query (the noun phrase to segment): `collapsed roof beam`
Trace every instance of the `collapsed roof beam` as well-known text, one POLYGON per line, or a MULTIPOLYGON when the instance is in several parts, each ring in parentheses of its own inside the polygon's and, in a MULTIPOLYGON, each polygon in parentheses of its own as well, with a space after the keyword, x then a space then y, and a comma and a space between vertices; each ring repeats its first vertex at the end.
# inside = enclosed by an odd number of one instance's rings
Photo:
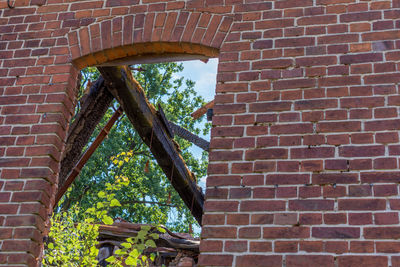
POLYGON ((104 79, 108 89, 119 102, 125 113, 140 136, 150 149, 160 166, 175 189, 200 225, 203 212, 204 196, 200 188, 196 185, 195 177, 187 167, 177 148, 175 143, 169 135, 168 131, 160 119, 153 105, 149 103, 142 88, 139 84, 133 77, 128 67, 97 67, 104 79))
POLYGON ((90 158, 103 141, 107 136, 112 127, 118 119, 123 113, 121 106, 112 116, 89 147, 83 154, 79 159, 75 166, 71 170, 67 178, 64 182, 59 188, 55 198, 55 208, 59 201, 74 181, 77 176, 78 176, 85 165, 90 158))
POLYGON ((206 151, 209 151, 209 142, 202 138, 194 134, 182 127, 172 122, 169 122, 169 125, 173 132, 173 133, 186 140, 201 148, 206 151))
POLYGON ((59 178, 59 188, 63 188, 62 187, 71 171, 72 171, 79 160, 81 156, 83 148, 85 147, 96 127, 106 113, 114 98, 104 85, 104 79, 101 77, 91 85, 88 94, 81 99, 82 103, 81 109, 71 126, 70 126, 66 143, 65 149, 61 163, 61 168, 59 178))

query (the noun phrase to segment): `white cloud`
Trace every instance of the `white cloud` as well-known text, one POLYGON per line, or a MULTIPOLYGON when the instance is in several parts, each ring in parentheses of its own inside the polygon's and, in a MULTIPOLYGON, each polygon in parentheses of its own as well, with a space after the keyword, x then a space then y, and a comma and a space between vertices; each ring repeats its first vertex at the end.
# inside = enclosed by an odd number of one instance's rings
POLYGON ((199 60, 190 61, 186 61, 182 62, 185 70, 178 75, 192 80, 196 82, 195 88, 196 92, 198 92, 207 102, 213 100, 215 95, 216 78, 218 62, 218 59, 211 59, 206 63, 199 60))

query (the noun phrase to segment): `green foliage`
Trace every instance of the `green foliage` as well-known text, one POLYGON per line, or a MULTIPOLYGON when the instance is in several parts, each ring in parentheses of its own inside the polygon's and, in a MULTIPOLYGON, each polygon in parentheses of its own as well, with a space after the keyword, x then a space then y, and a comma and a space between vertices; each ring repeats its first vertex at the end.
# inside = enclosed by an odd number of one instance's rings
MULTIPOLYGON (((56 208, 57 212, 65 211, 78 204, 80 212, 96 205, 100 199, 98 193, 104 191, 107 183, 112 183, 115 176, 122 177, 130 181, 129 185, 116 192, 114 197, 121 205, 113 207, 109 214, 111 218, 120 217, 128 221, 137 223, 162 224, 174 231, 188 232, 191 225, 196 224, 195 220, 167 179, 147 147, 135 131, 127 117, 123 116, 111 130, 108 137, 92 156, 73 185, 72 191, 65 201, 56 208)), ((196 134, 201 132, 199 121, 193 121, 189 114, 204 104, 203 99, 195 94, 193 82, 176 76, 183 68, 181 64, 173 63, 138 65, 146 71, 133 73, 147 94, 149 101, 155 105, 161 104, 168 119, 196 134)), ((190 169, 198 178, 206 175, 207 165, 207 154, 203 153, 202 159, 197 159, 190 151, 191 143, 177 137, 176 141, 180 146, 182 156, 190 169)), ((83 71, 82 91, 88 81, 94 81, 98 76, 98 72, 94 67, 83 71)), ((112 115, 114 111, 110 108, 91 138, 92 142, 101 129, 112 115)), ((206 124, 202 126, 204 133, 208 131, 210 126, 206 124)), ((75 216, 82 218, 84 217, 82 212, 75 216)), ((114 103, 114 109, 118 103, 114 103)))
POLYGON ((98 253, 96 246, 98 243, 97 239, 98 233, 98 225, 92 224, 93 218, 89 216, 84 219, 83 221, 76 223, 74 219, 79 212, 79 207, 74 206, 67 212, 60 213, 53 216, 51 223, 52 223, 49 235, 51 242, 48 243, 45 252, 45 256, 43 260, 43 266, 95 266, 97 263, 96 257, 98 253))
MULTIPOLYGON (((106 190, 98 193, 99 200, 96 205, 87 209, 84 214, 84 219, 80 221, 75 221, 80 213, 78 205, 76 205, 67 212, 59 213, 52 217, 49 237, 50 241, 47 244, 44 255, 43 266, 96 266, 98 262, 96 258, 98 254, 97 244, 98 244, 97 238, 99 234, 99 222, 107 225, 111 225, 115 222, 108 214, 111 209, 122 205, 115 197, 116 192, 129 185, 129 181, 126 178, 116 177, 115 183, 106 183, 106 190)), ((111 266, 127 266, 148 266, 148 261, 147 256, 142 255, 145 249, 157 247, 154 241, 159 238, 158 234, 150 232, 151 226, 143 226, 135 238, 128 238, 126 242, 122 243, 123 248, 116 251, 115 255, 106 260, 111 263, 111 266)), ((156 228, 161 232, 166 232, 161 226, 156 228)), ((150 254, 150 260, 154 260, 156 254, 150 254)))
POLYGON ((156 257, 156 253, 150 253, 149 256, 144 255, 145 249, 157 248, 155 241, 159 238, 158 234, 153 232, 153 228, 157 229, 159 232, 164 233, 166 232, 164 228, 160 227, 153 227, 148 225, 144 225, 135 237, 131 238, 127 238, 126 242, 121 243, 122 248, 115 251, 114 256, 109 257, 106 261, 110 263, 112 267, 133 266, 150 266, 150 262, 154 262, 156 257))

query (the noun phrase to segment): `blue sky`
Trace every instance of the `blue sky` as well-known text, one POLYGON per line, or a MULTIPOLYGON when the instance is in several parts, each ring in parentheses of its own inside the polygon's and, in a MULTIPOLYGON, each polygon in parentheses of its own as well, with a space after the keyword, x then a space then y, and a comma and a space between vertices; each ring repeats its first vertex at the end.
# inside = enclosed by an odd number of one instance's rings
MULTIPOLYGON (((204 98, 206 102, 213 100, 215 95, 216 77, 217 72, 218 60, 216 59, 211 59, 206 63, 199 60, 187 61, 183 61, 184 71, 178 74, 173 74, 177 78, 184 77, 185 79, 189 79, 195 82, 195 89, 198 94, 204 98)), ((190 150, 199 160, 203 150, 193 145, 190 150)), ((201 177, 199 184, 203 188, 203 192, 205 192, 205 187, 206 177, 201 177)), ((181 218, 174 218, 175 215, 172 211, 169 215, 171 221, 177 220, 181 218)), ((200 234, 202 228, 194 227, 193 231, 197 234, 200 234)), ((206 140, 210 140, 210 135, 205 136, 201 136, 206 140)), ((198 127, 202 128, 201 123, 198 127)))
POLYGON ((204 99, 208 102, 214 99, 215 93, 216 77, 218 60, 214 58, 205 63, 199 60, 190 61, 186 61, 182 62, 184 66, 184 71, 180 75, 184 77, 192 80, 196 82, 195 89, 204 99))
MULTIPOLYGON (((184 77, 187 79, 192 79, 195 83, 195 88, 196 92, 204 98, 206 102, 208 102, 214 99, 215 94, 216 78, 218 62, 218 59, 209 59, 208 63, 205 63, 199 60, 190 61, 186 61, 182 62, 185 70, 176 76, 180 77, 184 77)), ((191 151, 197 158, 201 159, 202 150, 196 146, 192 146, 191 151)), ((205 189, 205 181, 206 177, 201 177, 199 184, 203 189, 203 193, 205 189)), ((202 136, 205 140, 210 140, 210 136, 208 135, 206 136, 202 136)), ((199 127, 202 128, 201 124, 199 127)))

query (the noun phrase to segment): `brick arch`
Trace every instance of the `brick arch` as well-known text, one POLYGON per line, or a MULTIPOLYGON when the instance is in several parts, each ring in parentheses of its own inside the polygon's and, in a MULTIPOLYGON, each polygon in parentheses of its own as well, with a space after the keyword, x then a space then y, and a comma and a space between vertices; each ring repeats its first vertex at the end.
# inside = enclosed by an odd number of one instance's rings
POLYGON ((199 55, 207 57, 217 57, 219 48, 222 44, 233 21, 233 17, 214 14, 184 11, 174 12, 164 13, 151 13, 130 15, 104 20, 76 30, 69 33, 68 38, 72 60, 75 66, 82 68, 92 65, 99 65, 121 59, 133 57, 140 55, 151 55, 160 56, 164 54, 199 55))

